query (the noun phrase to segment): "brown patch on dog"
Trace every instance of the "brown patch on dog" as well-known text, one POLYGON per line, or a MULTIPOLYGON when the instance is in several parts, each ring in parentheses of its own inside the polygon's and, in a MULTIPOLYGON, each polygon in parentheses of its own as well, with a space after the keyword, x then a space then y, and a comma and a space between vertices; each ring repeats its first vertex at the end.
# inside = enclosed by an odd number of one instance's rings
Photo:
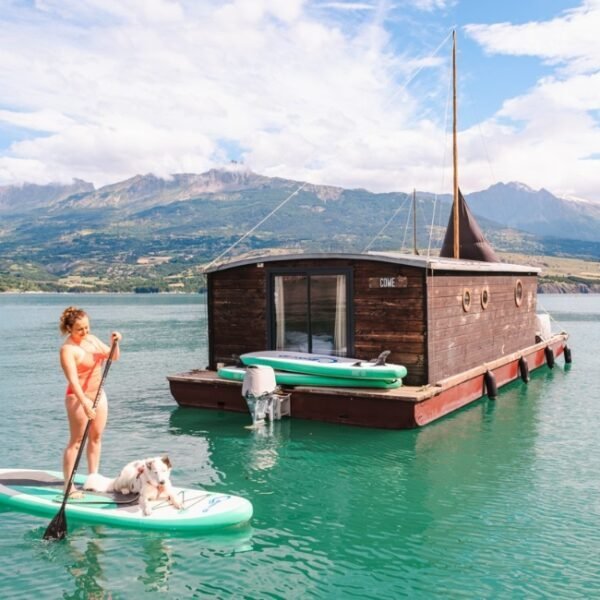
POLYGON ((172 465, 170 460, 168 456, 164 456, 163 458, 162 456, 162 460, 168 468, 172 468, 172 465))

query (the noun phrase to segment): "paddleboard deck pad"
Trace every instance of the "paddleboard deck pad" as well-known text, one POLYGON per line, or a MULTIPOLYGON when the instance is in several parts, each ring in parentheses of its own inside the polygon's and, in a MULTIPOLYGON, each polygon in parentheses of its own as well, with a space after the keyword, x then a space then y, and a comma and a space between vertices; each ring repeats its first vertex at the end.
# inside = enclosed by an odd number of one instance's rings
MULTIPOLYGON (((105 493, 85 491, 82 499, 69 499, 65 507, 67 519, 97 524, 152 530, 192 531, 209 530, 229 527, 248 522, 252 516, 253 508, 249 501, 237 496, 192 489, 173 487, 183 506, 181 510, 174 508, 165 498, 151 502, 152 514, 147 516, 141 511, 136 496, 117 493, 105 493)), ((17 510, 52 518, 58 513, 63 499, 64 480, 61 473, 53 471, 22 469, 0 469, 0 504, 17 510)), ((79 485, 83 484, 85 476, 77 475, 74 482, 79 485)))
POLYGON ((326 377, 338 377, 348 379, 360 379, 395 380, 406 377, 407 371, 403 365, 385 364, 377 364, 353 358, 280 350, 282 351, 262 351, 243 354, 239 357, 244 365, 263 365, 272 367, 273 369, 326 377))
MULTIPOLYGON (((357 379, 333 377, 329 377, 281 371, 275 371, 275 380, 278 385, 291 386, 324 387, 338 387, 392 389, 400 387, 403 382, 399 379, 395 380, 357 379)), ((237 367, 224 367, 218 370, 219 377, 229 380, 238 381, 243 381, 246 374, 246 369, 237 367)))

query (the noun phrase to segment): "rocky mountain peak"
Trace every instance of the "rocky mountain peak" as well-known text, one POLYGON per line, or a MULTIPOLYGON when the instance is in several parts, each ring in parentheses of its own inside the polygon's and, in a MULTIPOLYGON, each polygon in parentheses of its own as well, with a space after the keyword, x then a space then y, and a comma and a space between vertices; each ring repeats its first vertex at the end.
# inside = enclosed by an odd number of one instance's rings
POLYGON ((66 198, 75 194, 84 194, 93 192, 95 188, 93 184, 80 179, 73 179, 71 184, 55 183, 51 183, 43 185, 30 183, 25 183, 18 185, 0 186, 0 212, 23 212, 41 207, 48 207, 66 198))

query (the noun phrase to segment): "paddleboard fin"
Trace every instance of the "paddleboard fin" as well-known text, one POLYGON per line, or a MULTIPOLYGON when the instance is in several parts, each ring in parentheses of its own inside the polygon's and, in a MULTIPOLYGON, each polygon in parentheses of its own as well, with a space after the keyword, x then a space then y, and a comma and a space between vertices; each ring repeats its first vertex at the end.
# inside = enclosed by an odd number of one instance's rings
POLYGON ((387 357, 390 355, 391 351, 387 350, 380 353, 380 354, 374 362, 375 366, 385 366, 387 357))

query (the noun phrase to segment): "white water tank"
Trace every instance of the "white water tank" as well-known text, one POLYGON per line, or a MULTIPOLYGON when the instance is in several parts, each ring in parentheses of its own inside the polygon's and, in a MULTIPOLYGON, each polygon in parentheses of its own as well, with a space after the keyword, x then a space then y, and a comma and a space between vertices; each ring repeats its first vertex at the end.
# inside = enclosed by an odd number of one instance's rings
POLYGON ((546 313, 536 313, 537 323, 537 334, 542 340, 546 340, 550 338, 552 334, 551 330, 551 326, 550 315, 546 313))
POLYGON ((272 394, 277 386, 275 377, 275 373, 272 367, 260 365, 251 365, 247 367, 242 386, 242 395, 245 397, 251 396, 258 398, 266 394, 272 394))

